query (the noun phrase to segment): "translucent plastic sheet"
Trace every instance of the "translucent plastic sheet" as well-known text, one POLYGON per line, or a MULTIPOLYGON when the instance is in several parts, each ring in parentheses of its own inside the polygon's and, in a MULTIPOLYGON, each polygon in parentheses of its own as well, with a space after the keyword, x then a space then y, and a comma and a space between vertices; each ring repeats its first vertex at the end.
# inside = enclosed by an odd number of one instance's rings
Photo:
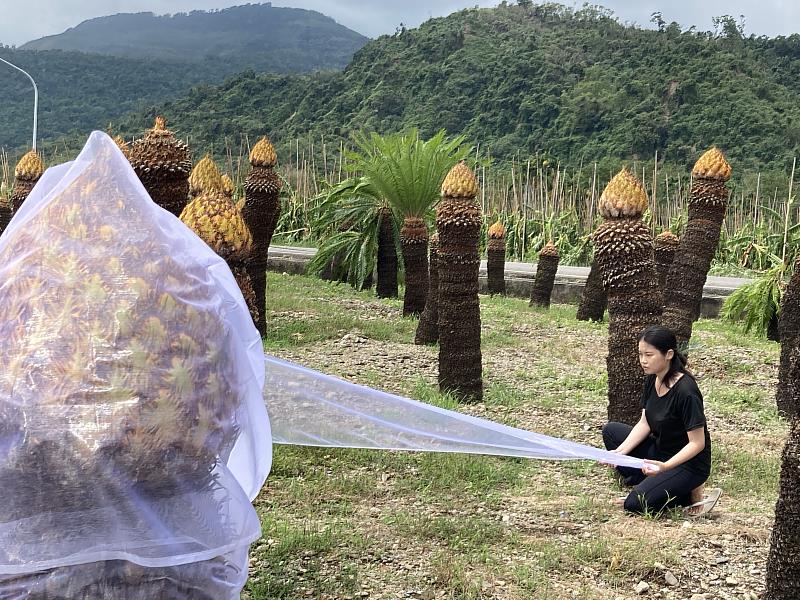
MULTIPOLYGON (((104 568, 110 580, 132 565, 171 570, 166 580, 182 570, 188 580, 204 569, 210 586, 216 574, 230 573, 229 589, 240 589, 246 575, 247 546, 260 536, 260 524, 251 502, 267 477, 271 460, 271 434, 262 395, 264 372, 262 344, 228 266, 176 218, 153 203, 121 152, 107 135, 95 131, 76 160, 47 170, 0 239, 0 474, 0 594, 14 586, 52 585, 71 576, 89 585, 104 568)), ((212 595, 216 598, 239 597, 237 591, 212 595)))
POLYGON ((510 427, 350 383, 273 357, 267 356, 265 393, 274 443, 312 446, 469 453, 557 460, 586 459, 622 466, 641 468, 645 465, 641 459, 611 453, 586 445, 510 427))

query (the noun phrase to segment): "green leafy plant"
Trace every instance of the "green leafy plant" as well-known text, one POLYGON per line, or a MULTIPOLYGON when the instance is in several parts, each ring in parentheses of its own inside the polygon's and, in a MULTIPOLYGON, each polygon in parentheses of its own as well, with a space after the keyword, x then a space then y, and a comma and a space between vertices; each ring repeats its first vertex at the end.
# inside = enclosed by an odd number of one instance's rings
POLYGON ((767 337, 771 330, 776 327, 779 314, 781 297, 786 285, 786 267, 777 256, 772 255, 775 264, 754 281, 739 288, 727 298, 723 305, 720 315, 723 320, 741 324, 745 333, 752 332, 762 337, 767 337))

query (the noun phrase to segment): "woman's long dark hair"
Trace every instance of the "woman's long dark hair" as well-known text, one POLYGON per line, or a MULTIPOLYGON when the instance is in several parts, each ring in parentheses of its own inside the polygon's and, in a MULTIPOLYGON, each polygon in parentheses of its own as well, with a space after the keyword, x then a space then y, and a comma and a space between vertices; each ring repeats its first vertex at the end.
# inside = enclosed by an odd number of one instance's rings
POLYGON ((687 368, 687 360, 685 355, 679 351, 675 334, 669 329, 659 325, 653 325, 646 328, 638 337, 638 341, 643 341, 656 348, 665 355, 669 350, 673 350, 674 356, 670 361, 670 365, 663 382, 667 387, 671 387, 668 383, 679 373, 693 377, 691 373, 687 368))

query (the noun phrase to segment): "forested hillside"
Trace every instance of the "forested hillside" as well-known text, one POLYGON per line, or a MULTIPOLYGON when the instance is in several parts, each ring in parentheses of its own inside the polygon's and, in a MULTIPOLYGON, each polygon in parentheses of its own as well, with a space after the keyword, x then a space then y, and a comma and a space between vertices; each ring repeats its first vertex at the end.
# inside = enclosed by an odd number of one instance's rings
POLYGON ((127 133, 140 133, 160 111, 196 144, 219 147, 227 138, 237 144, 243 134, 252 137, 267 132, 280 143, 308 133, 347 137, 354 129, 388 132, 415 125, 428 135, 442 126, 452 133, 462 133, 497 156, 528 155, 545 151, 567 164, 597 160, 651 158, 657 150, 667 163, 688 166, 702 149, 717 143, 738 167, 786 169, 800 139, 800 36, 771 38, 744 36, 731 17, 717 19, 715 32, 682 31, 678 25, 663 23, 659 31, 622 26, 608 11, 592 7, 576 11, 560 6, 523 4, 468 10, 428 21, 419 28, 379 38, 363 47, 343 73, 291 76, 246 73, 218 87, 202 86, 178 101, 157 105, 121 121, 127 133))
MULTIPOLYGON (((247 71, 296 72, 341 69, 368 39, 316 12, 298 9, 273 8, 268 5, 249 5, 212 12, 196 12, 172 17, 156 17, 149 13, 110 16, 85 22, 61 35, 42 39, 25 45, 26 50, 0 46, 0 56, 28 71, 37 81, 40 94, 40 135, 44 142, 69 136, 72 143, 94 129, 103 128, 124 114, 185 94, 194 85, 219 83, 232 74, 247 71), (89 52, 105 52, 122 56, 101 55, 89 52)), ((2 64, 0 92, 0 148, 23 150, 30 144, 33 95, 29 79, 2 64)))
POLYGON ((200 11, 157 16, 152 13, 118 14, 88 20, 62 33, 29 42, 20 48, 28 50, 70 50, 124 57, 199 62, 212 58, 220 62, 214 68, 221 68, 228 74, 250 68, 255 70, 280 73, 340 69, 349 62, 353 54, 367 42, 368 38, 337 23, 333 19, 315 11, 292 8, 272 7, 270 3, 246 5, 211 11, 200 11))

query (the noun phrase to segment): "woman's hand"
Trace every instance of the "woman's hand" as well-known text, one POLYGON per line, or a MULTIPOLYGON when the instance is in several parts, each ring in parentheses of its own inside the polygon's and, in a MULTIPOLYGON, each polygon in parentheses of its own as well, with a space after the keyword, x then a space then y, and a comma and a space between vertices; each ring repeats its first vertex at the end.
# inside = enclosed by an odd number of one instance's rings
MULTIPOLYGON (((599 464, 612 468, 615 468, 615 465, 609 462, 603 461, 599 461, 599 464)), ((623 455, 623 454, 619 449, 616 449, 608 451, 609 453, 623 455)))
POLYGON ((653 460, 644 460, 645 465, 642 469, 642 471, 646 476, 650 476, 657 475, 664 472, 669 470, 671 468, 664 462, 653 460))

